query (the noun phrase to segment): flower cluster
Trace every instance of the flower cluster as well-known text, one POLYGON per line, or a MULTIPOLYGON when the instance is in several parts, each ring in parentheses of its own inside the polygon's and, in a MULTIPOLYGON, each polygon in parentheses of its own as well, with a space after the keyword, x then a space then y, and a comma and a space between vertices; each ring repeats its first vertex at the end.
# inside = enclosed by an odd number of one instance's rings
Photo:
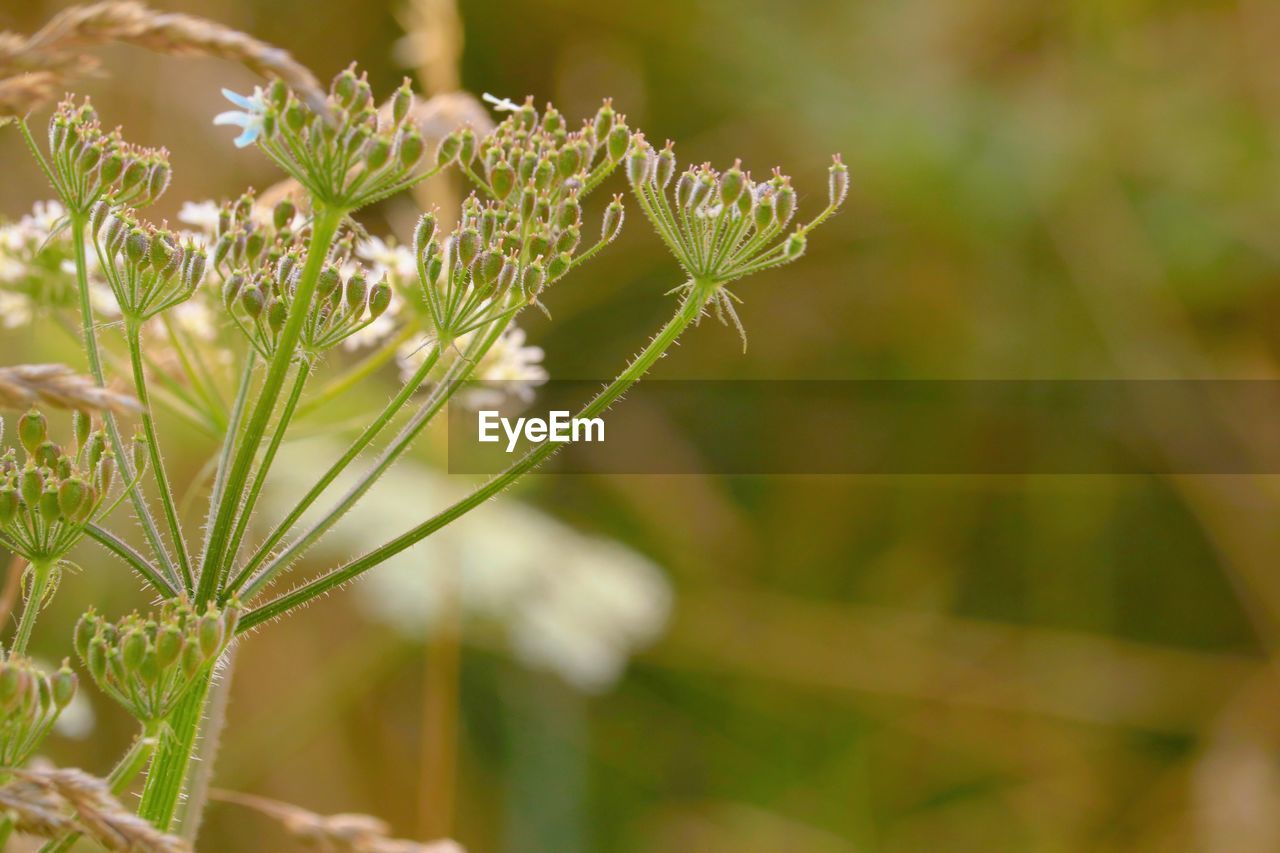
POLYGON ((76 447, 70 454, 49 439, 45 416, 32 409, 18 420, 18 435, 26 456, 24 464, 19 465, 13 448, 0 457, 0 543, 32 563, 48 563, 61 559, 83 534, 85 525, 97 516, 112 485, 115 474, 115 458, 102 430, 93 430, 88 417, 77 411, 73 416, 76 447))
POLYGON ((141 224, 126 209, 111 213, 106 202, 99 202, 92 211, 91 224, 102 272, 110 286, 121 313, 132 322, 142 322, 189 299, 203 278, 207 260, 206 252, 192 241, 182 244, 179 237, 169 230, 141 224))
POLYGON ((599 185, 621 162, 631 141, 631 134, 624 117, 616 113, 607 99, 592 120, 586 120, 579 130, 570 132, 563 116, 551 104, 539 115, 530 96, 520 105, 486 96, 501 109, 511 113, 489 134, 478 140, 471 129, 465 129, 446 140, 443 146, 456 147, 460 168, 491 198, 526 210, 536 199, 555 204, 568 195, 584 196, 599 185))
POLYGON ((213 665, 234 636, 240 608, 231 603, 220 611, 211 604, 204 612, 197 612, 185 599, 165 602, 159 613, 144 617, 133 613, 114 623, 104 620, 91 610, 83 616, 77 625, 74 639, 76 650, 96 684, 143 722, 161 720, 167 717, 192 684, 213 665))
POLYGON ((15 653, 0 651, 0 768, 9 769, 18 767, 25 763, 74 697, 77 689, 77 678, 65 661, 59 669, 50 674, 43 673, 30 659, 15 653))
POLYGON ((67 208, 74 213, 86 213, 98 200, 107 199, 115 203, 141 207, 152 203, 162 195, 169 185, 171 174, 166 150, 141 147, 124 142, 118 129, 110 132, 104 131, 88 99, 78 104, 68 98, 59 104, 49 123, 49 178, 67 208))
MULTIPOLYGON (((311 302, 300 340, 301 348, 313 355, 331 348, 375 322, 387 311, 391 301, 391 287, 385 280, 369 283, 364 272, 357 268, 344 277, 343 267, 353 268, 342 250, 350 244, 340 244, 320 273, 315 300, 311 302)), ((257 350, 266 357, 273 353, 292 306, 302 268, 302 253, 291 250, 277 261, 255 271, 234 273, 226 279, 223 289, 224 304, 231 317, 257 350)))
POLYGON ((424 156, 425 140, 409 119, 413 96, 407 80, 393 96, 388 110, 379 112, 365 75, 356 76, 354 65, 336 75, 322 110, 316 110, 277 80, 265 91, 258 89, 249 98, 224 90, 225 96, 241 109, 217 115, 214 124, 233 124, 243 129, 235 144, 242 147, 256 142, 279 166, 304 186, 318 202, 348 212, 392 195, 415 182, 414 171, 424 156))
POLYGON ((722 320, 730 317, 745 341, 745 333, 733 307, 734 296, 722 286, 728 282, 797 260, 804 253, 807 233, 830 217, 843 203, 848 193, 848 173, 838 154, 829 170, 829 204, 812 220, 797 227, 783 238, 797 211, 797 196, 789 178, 776 169, 769 180, 757 183, 736 163, 722 173, 707 164, 688 168, 675 179, 676 159, 671 141, 659 152, 638 133, 627 156, 626 175, 640 206, 663 241, 691 278, 714 285, 714 304, 722 320))
POLYGON ((39 310, 72 307, 77 299, 73 262, 73 248, 64 228, 66 216, 64 207, 57 201, 36 202, 31 211, 16 221, 0 225, 0 328, 16 328, 29 324, 39 310))

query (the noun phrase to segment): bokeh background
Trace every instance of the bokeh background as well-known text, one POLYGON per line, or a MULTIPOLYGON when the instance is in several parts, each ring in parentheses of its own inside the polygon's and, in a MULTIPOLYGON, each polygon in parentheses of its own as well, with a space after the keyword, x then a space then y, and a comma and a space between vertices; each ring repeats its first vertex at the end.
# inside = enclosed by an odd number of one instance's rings
MULTIPOLYGON (((686 477, 536 476, 504 499, 583 534, 622 543, 659 567, 671 595, 669 620, 616 681, 589 687, 514 654, 501 629, 466 627, 455 659, 445 618, 425 641, 347 590, 247 639, 238 659, 215 784, 323 812, 374 812, 405 836, 453 835, 473 851, 1272 851, 1280 849, 1280 563, 1280 483, 1267 477, 686 477)), ((804 262, 747 282, 740 293, 751 346, 744 356, 733 332, 705 322, 655 372, 665 378, 1274 378, 1280 353, 1280 7, 1265 0, 1144 2, 633 0, 420 0, 167 0, 156 7, 204 14, 285 47, 325 79, 355 58, 383 93, 409 72, 431 93, 457 89, 554 100, 569 116, 588 115, 606 95, 656 142, 671 136, 683 160, 784 167, 812 210, 824 204, 828 155, 841 151, 854 179, 850 205, 812 240, 804 262)), ((171 148, 176 179, 159 213, 173 216, 181 199, 225 198, 277 180, 269 163, 209 126, 223 85, 244 92, 254 78, 226 62, 164 58, 125 47, 104 52, 108 75, 79 87, 136 141, 171 148)), ((554 320, 526 320, 554 378, 605 378, 665 318, 678 271, 637 215, 613 250, 548 298, 554 320)), ((119 565, 85 561, 39 629, 36 650, 53 658, 85 605, 115 613, 143 602, 119 565)), ((293 850, 276 821, 242 805, 212 804, 201 850, 293 850)), ((457 543, 459 571, 482 573, 495 542, 556 569, 556 549, 502 516, 457 543)), ((91 737, 52 744, 53 759, 104 772, 130 735, 128 721, 97 697, 91 737)), ((46 194, 12 130, 0 131, 0 214, 17 216, 46 194)), ((76 358, 60 339, 4 329, 3 362, 76 358)), ((33 0, 0 6, 0 27, 29 32, 66 4, 33 0)), ((371 213, 372 230, 407 232, 413 204, 404 200, 371 213)), ((195 475, 212 446, 198 439, 169 446, 174 465, 195 475)), ((386 398, 391 371, 347 401, 350 413, 386 398)), ((423 612, 438 612, 448 588, 418 585, 423 612)), ((416 452, 421 466, 439 462, 438 435, 416 452)))

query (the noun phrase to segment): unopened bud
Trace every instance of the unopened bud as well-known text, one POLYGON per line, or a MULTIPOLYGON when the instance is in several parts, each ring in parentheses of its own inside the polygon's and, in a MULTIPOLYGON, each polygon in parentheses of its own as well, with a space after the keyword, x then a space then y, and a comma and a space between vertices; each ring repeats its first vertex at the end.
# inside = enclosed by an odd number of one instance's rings
POLYGON ((416 129, 411 129, 403 135, 399 148, 399 163, 404 170, 412 169, 420 160, 424 152, 425 144, 421 135, 416 129))
POLYGON ((500 200, 507 199, 515 185, 516 172, 507 161, 501 160, 490 171, 490 183, 494 196, 500 200))
POLYGON ((29 455, 34 455, 38 447, 48 439, 47 422, 43 414, 35 409, 31 409, 19 418, 18 425, 18 433, 21 444, 29 455))
POLYGON ((392 289, 385 279, 375 284, 369 294, 369 311, 372 317, 377 318, 386 312, 390 305, 392 296, 392 289))
POLYGON ((451 162, 458 157, 461 147, 461 137, 459 132, 455 131, 445 136, 440 142, 437 148, 436 157, 437 166, 443 166, 451 162))
POLYGON ((399 89, 394 93, 392 101, 392 112, 393 122, 398 125, 405 121, 412 106, 413 96, 409 80, 406 78, 399 89))

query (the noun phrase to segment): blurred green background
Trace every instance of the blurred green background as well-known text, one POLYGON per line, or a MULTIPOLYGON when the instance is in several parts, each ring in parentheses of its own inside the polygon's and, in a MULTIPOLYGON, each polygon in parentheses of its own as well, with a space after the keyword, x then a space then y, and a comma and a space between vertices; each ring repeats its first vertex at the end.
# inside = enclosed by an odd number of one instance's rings
MULTIPOLYGON (((1280 482, 1268 477, 544 477, 530 479, 512 496, 588 533, 620 540, 661 565, 674 591, 671 623, 612 689, 595 696, 511 659, 500 643, 469 641, 461 657, 456 811, 444 826, 471 851, 1272 851, 1280 849, 1280 675, 1280 482)), ((1280 6, 1261 0, 774 2, 763 0, 459 0, 463 88, 554 101, 571 117, 589 115, 606 95, 652 140, 675 139, 682 161, 785 168, 811 211, 825 203, 828 155, 841 151, 854 179, 850 205, 810 240, 806 259, 741 287, 751 348, 743 355, 733 331, 705 322, 655 372, 665 378, 1274 378, 1280 350, 1280 6)), ((215 784, 319 810, 374 812, 409 837, 443 825, 430 800, 430 651, 367 614, 347 591, 248 638, 239 657, 215 784)), ((253 77, 218 60, 173 60, 122 47, 104 53, 109 76, 78 86, 135 141, 171 148, 176 179, 158 214, 173 216, 181 199, 225 198, 278 179, 269 162, 210 127, 222 85, 245 92, 253 77)), ((665 319, 679 272, 637 214, 614 249, 548 297, 553 317, 523 320, 554 378, 606 378, 665 319)), ((355 58, 381 93, 425 63, 428 88, 450 89, 449 31, 435 60, 405 50, 404 34, 448 11, 449 3, 321 0, 158 2, 160 8, 201 13, 287 48, 324 80, 355 58)), ((111 614, 142 603, 120 565, 85 563, 40 626, 36 651, 59 656, 75 616, 90 603, 111 614)), ((232 804, 211 805, 201 850, 291 850, 274 821, 232 804)), ((127 721, 98 697, 91 739, 54 744, 53 759, 104 772, 130 735, 127 721)), ((16 216, 47 195, 12 130, 0 131, 0 214, 16 216)), ((2 331, 0 361, 74 360, 75 351, 27 330, 2 331)), ((34 1, 0 7, 0 28, 29 32, 66 4, 34 1)), ((374 212, 368 225, 405 234, 413 217, 407 201, 374 212)), ((192 477, 212 448, 195 439, 169 453, 192 477)), ((350 406, 381 402, 395 378, 390 371, 350 406)))

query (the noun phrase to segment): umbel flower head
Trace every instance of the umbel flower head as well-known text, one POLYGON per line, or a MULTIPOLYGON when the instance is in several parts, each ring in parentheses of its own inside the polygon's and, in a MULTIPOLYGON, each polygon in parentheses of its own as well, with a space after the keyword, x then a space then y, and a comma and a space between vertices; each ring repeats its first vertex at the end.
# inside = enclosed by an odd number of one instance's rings
POLYGON ((805 252, 807 234, 827 219, 842 205, 848 193, 848 170, 837 154, 829 170, 829 204, 811 221, 798 225, 784 237, 797 212, 797 196, 789 177, 775 169, 770 180, 756 183, 737 161, 723 173, 706 164, 688 168, 676 178, 676 159, 671 141, 658 152, 638 133, 627 156, 626 173, 636 199, 668 248, 692 278, 714 287, 715 306, 722 319, 727 315, 746 339, 725 283, 792 262, 805 252))
POLYGON ((218 114, 213 123, 234 125, 243 128, 235 143, 240 148, 254 143, 323 204, 348 212, 392 195, 421 179, 413 175, 425 152, 425 141, 410 119, 413 96, 407 80, 392 97, 390 110, 380 114, 365 75, 356 75, 354 64, 335 77, 322 110, 317 111, 279 80, 247 97, 224 90, 225 96, 241 109, 218 114))
MULTIPOLYGON (((311 301, 300 339, 302 350, 314 355, 330 349, 373 323, 387 311, 392 299, 391 287, 383 277, 370 283, 367 273, 350 259, 351 239, 344 239, 337 242, 319 276, 315 300, 311 301), (344 276, 344 268, 353 270, 344 276)), ((252 270, 237 271, 225 279, 222 296, 224 306, 233 320, 254 347, 266 358, 273 353, 293 305, 303 265, 302 252, 294 247, 278 259, 252 270)))
POLYGON ((99 200, 106 199, 115 204, 127 204, 139 209, 156 201, 168 187, 171 177, 167 151, 140 147, 124 142, 118 129, 108 132, 102 129, 97 115, 87 98, 79 105, 69 98, 58 105, 49 123, 49 162, 45 166, 50 180, 65 206, 73 213, 85 213, 99 200))
POLYGON ((290 250, 303 249, 309 236, 309 225, 297 223, 300 218, 295 204, 286 198, 268 211, 259 207, 251 191, 217 209, 216 220, 209 235, 212 241, 211 260, 215 272, 224 281, 235 272, 247 273, 275 264, 290 250))
POLYGON ((239 606, 232 602, 220 610, 211 604, 202 612, 198 612, 185 599, 165 602, 159 612, 146 615, 131 614, 115 623, 104 620, 91 610, 80 619, 75 630, 74 643, 78 654, 97 685, 143 723, 166 719, 194 682, 213 665, 234 636, 240 612, 239 606))
POLYGON ((581 199, 604 181, 623 159, 632 138, 623 116, 616 114, 607 99, 592 119, 585 120, 579 130, 570 132, 562 114, 549 104, 540 115, 529 96, 522 105, 488 95, 484 98, 510 114, 489 134, 478 140, 470 127, 454 133, 441 144, 442 152, 455 153, 462 171, 491 199, 522 211, 540 202, 554 206, 571 194, 581 199))
POLYGON ((14 769, 25 763, 42 741, 61 713, 71 703, 77 688, 77 678, 65 661, 57 671, 46 675, 26 657, 0 649, 0 769, 14 769))
POLYGON ((189 299, 203 278, 207 261, 206 251, 189 241, 185 246, 173 232, 150 225, 140 225, 129 210, 110 212, 106 202, 99 202, 93 209, 90 221, 103 275, 107 279, 122 315, 136 322, 142 322, 189 299))
POLYGON ((509 316, 527 304, 535 303, 544 289, 598 252, 619 233, 624 215, 620 198, 616 198, 606 207, 600 239, 580 255, 582 211, 575 191, 554 202, 551 194, 529 198, 528 206, 513 207, 494 200, 482 202, 473 194, 463 205, 460 223, 440 241, 434 213, 423 215, 415 231, 415 255, 430 325, 438 340, 450 342, 484 325, 509 316))
POLYGON ((34 408, 19 419, 17 432, 25 454, 25 462, 19 463, 13 448, 0 456, 0 544, 32 563, 50 563, 60 560, 82 536, 86 525, 103 513, 102 506, 115 480, 116 462, 102 429, 93 429, 88 416, 79 411, 73 414, 76 447, 67 452, 49 438, 45 416, 34 408))

